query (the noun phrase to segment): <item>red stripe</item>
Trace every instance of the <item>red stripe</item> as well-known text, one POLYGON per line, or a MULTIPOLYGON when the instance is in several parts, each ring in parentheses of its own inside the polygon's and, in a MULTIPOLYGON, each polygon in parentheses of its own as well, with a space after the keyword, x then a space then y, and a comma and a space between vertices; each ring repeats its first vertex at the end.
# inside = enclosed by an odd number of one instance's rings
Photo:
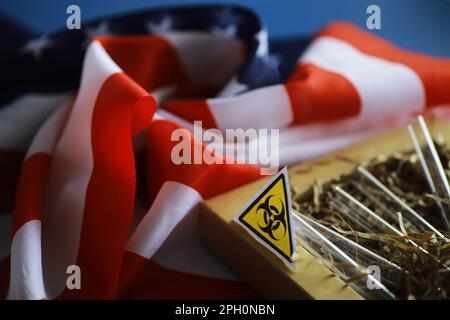
MULTIPOLYGON (((188 96, 192 98, 196 97, 215 96, 222 88, 224 83, 218 84, 207 83, 208 79, 199 83, 191 83, 189 79, 181 58, 176 48, 168 41, 162 37, 146 35, 136 35, 134 36, 123 36, 109 37, 101 36, 96 38, 102 45, 114 62, 129 76, 146 90, 151 91, 167 86, 174 86, 176 90, 175 94, 185 97, 188 96)), ((247 47, 242 47, 242 55, 246 56, 248 52, 247 47)))
MULTIPOLYGON (((203 198, 208 198, 224 192, 254 180, 260 177, 260 172, 258 168, 246 165, 236 164, 187 164, 175 165, 171 157, 172 149, 178 142, 171 141, 171 135, 174 130, 182 128, 169 120, 158 120, 152 122, 148 130, 148 141, 147 150, 148 154, 147 177, 148 182, 149 198, 152 203, 153 201, 165 181, 175 181, 188 186, 198 191, 203 198)), ((147 259, 130 253, 123 264, 121 278, 121 292, 137 279, 141 271, 146 265, 147 259)), ((193 139, 188 130, 183 129, 185 133, 192 151, 195 145, 200 148, 202 155, 205 151, 205 147, 193 139)), ((211 155, 208 149, 206 152, 211 155)))
POLYGON ((165 109, 181 118, 188 121, 192 123, 195 121, 202 121, 203 127, 208 128, 217 128, 217 124, 212 113, 211 112, 208 105, 207 100, 201 99, 196 99, 194 100, 183 100, 185 101, 174 100, 166 101, 163 105, 165 109))
POLYGON ((131 286, 119 297, 122 299, 255 299, 259 297, 256 293, 242 282, 212 278, 176 271, 166 268, 144 258, 134 253, 126 252, 125 256, 125 260, 128 266, 134 265, 142 267, 138 277, 134 279, 131 286))
MULTIPOLYGON (((199 99, 207 97, 213 97, 218 95, 223 88, 223 84, 199 83, 184 83, 186 84, 178 85, 169 98, 171 102, 179 97, 185 101, 178 101, 181 102, 196 102, 189 99, 199 99)), ((163 101, 162 106, 163 104, 164 109, 166 101, 163 101)))
POLYGON ((47 176, 51 158, 47 153, 35 153, 26 159, 23 165, 17 191, 15 208, 13 217, 12 236, 25 223, 32 220, 42 220, 42 218, 44 207, 44 196, 47 176))
POLYGON ((330 36, 345 41, 364 53, 387 60, 388 61, 401 63, 409 67, 415 71, 421 79, 424 85, 426 93, 426 106, 432 106, 450 103, 450 91, 447 86, 450 82, 450 59, 432 57, 424 54, 416 53, 401 49, 386 41, 356 27, 348 23, 335 23, 330 25, 320 32, 317 36, 330 36))
POLYGON ((138 281, 139 281, 139 277, 141 272, 145 267, 149 260, 146 258, 132 252, 126 251, 125 250, 124 257, 121 272, 119 284, 119 295, 125 294, 131 286, 133 284, 138 281))
POLYGON ((118 66, 122 68, 126 74, 145 89, 149 91, 169 85, 184 83, 187 81, 185 71, 177 52, 168 41, 157 36, 141 35, 143 36, 105 37, 101 37, 97 38, 110 56, 118 66))
MULTIPOLYGON (((150 198, 152 202, 162 185, 166 181, 176 181, 191 187, 198 191, 202 197, 206 199, 234 188, 254 180, 260 177, 260 172, 259 168, 242 164, 193 164, 194 159, 192 154, 191 160, 191 164, 183 164, 177 165, 173 163, 171 156, 172 150, 178 141, 171 141, 171 136, 173 131, 182 127, 170 121, 164 120, 153 121, 148 130, 148 143, 147 147, 148 157, 147 175, 150 198)), ((194 139, 188 131, 184 129, 189 139, 192 153, 194 152, 194 148, 199 148, 201 155, 205 150, 205 146, 200 144, 200 142, 194 139)), ((211 155, 208 149, 206 152, 211 155)))
POLYGON ((17 186, 19 179, 22 162, 25 155, 23 152, 0 149, 0 170, 1 174, 0 183, 0 214, 5 213, 11 213, 14 208, 15 197, 17 186))
POLYGON ((108 299, 116 297, 118 289, 119 277, 125 245, 132 216, 136 182, 135 171, 135 163, 132 146, 132 133, 137 131, 149 123, 157 105, 149 95, 121 72, 113 75, 106 80, 98 95, 92 118, 91 138, 94 167, 87 190, 77 263, 82 271, 82 282, 83 290, 66 290, 60 298, 108 299))
POLYGON ((339 74, 327 71, 311 64, 302 64, 297 67, 294 73, 285 85, 290 99, 294 117, 294 123, 301 123, 322 121, 333 120, 357 115, 361 109, 361 101, 358 93, 351 83, 345 78, 339 74))

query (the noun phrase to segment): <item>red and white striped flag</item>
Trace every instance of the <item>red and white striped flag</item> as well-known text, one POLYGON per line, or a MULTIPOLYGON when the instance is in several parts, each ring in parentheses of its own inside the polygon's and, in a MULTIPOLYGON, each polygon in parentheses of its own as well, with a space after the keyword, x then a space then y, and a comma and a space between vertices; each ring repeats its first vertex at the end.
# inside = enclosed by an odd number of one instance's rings
MULTIPOLYGON (((280 165, 295 163, 369 137, 387 128, 405 123, 413 115, 434 107, 450 105, 450 61, 408 52, 348 24, 338 23, 330 25, 316 35, 286 82, 232 95, 233 87, 221 96, 208 99, 183 99, 183 95, 214 92, 233 77, 249 52, 234 38, 198 32, 170 32, 163 35, 99 37, 90 43, 85 56, 79 92, 51 114, 35 135, 22 164, 15 199, 10 256, 0 262, 0 285, 9 299, 54 299, 73 298, 96 299, 135 298, 256 298, 257 294, 251 290, 204 248, 197 233, 196 205, 201 201, 259 178, 260 170, 256 166, 244 164, 173 164, 171 153, 176 143, 170 138, 174 130, 184 130, 191 146, 216 157, 190 132, 192 120, 201 120, 206 127, 224 130, 232 128, 280 128, 280 165), (67 269, 71 265, 80 266, 82 276, 82 290, 66 289, 67 269), (143 168, 136 165, 137 154, 145 153, 143 168)), ((0 156, 17 165, 22 159, 3 149, 0 156)), ((230 86, 239 86, 232 79, 230 86)))

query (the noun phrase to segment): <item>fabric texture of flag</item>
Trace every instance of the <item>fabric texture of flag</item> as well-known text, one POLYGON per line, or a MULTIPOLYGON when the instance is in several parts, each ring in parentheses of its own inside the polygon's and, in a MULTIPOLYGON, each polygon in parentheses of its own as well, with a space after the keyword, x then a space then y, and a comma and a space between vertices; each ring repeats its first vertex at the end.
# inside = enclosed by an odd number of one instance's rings
POLYGON ((5 71, 1 80, 0 113, 0 297, 11 299, 162 299, 167 298, 250 299, 259 297, 204 247, 199 238, 196 207, 199 202, 260 178, 259 166, 246 164, 174 164, 170 156, 176 142, 170 138, 174 130, 183 130, 192 147, 217 158, 193 133, 192 122, 200 120, 206 128, 226 129, 269 128, 280 129, 280 165, 289 165, 345 146, 406 122, 414 115, 432 110, 448 117, 445 106, 450 106, 450 60, 406 51, 350 24, 341 22, 330 24, 310 38, 269 45, 267 32, 253 11, 233 6, 195 6, 155 10, 94 21, 77 30, 39 36, 0 15, 0 25, 10 46, 2 46, 0 63, 5 71), (82 273, 82 290, 66 289, 67 268, 78 264, 82 273))

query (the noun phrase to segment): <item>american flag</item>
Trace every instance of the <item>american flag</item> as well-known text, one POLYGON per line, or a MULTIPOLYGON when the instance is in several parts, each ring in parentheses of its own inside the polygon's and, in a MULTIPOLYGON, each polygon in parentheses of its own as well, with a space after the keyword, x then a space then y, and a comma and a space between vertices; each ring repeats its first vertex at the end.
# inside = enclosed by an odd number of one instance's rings
POLYGON ((328 25, 310 37, 269 44, 267 31, 254 13, 241 7, 213 5, 158 9, 126 15, 110 17, 84 24, 81 30, 68 30, 50 34, 36 34, 4 16, 0 16, 1 46, 0 144, 0 297, 12 299, 197 299, 259 298, 256 294, 203 246, 197 231, 197 203, 259 178, 261 173, 257 166, 242 164, 174 164, 171 160, 172 130, 184 128, 190 136, 192 145, 202 144, 191 133, 193 120, 201 120, 206 127, 222 130, 233 128, 280 128, 280 165, 292 164, 351 144, 408 121, 412 116, 432 108, 446 116, 445 106, 450 104, 450 60, 406 51, 349 23, 339 22, 328 25), (82 290, 70 290, 66 287, 67 269, 71 265, 79 265, 82 277, 82 290))

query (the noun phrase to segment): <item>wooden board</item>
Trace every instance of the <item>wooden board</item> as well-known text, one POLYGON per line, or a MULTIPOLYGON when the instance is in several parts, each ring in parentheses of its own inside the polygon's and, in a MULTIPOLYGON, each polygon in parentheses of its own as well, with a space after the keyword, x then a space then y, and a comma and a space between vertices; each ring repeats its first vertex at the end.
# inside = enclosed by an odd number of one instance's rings
MULTIPOLYGON (((252 237, 241 227, 232 220, 269 179, 264 178, 203 202, 200 207, 200 230, 202 238, 211 249, 232 269, 241 276, 244 280, 264 297, 276 299, 363 299, 359 294, 337 277, 301 246, 297 250, 299 257, 296 271, 291 270, 271 252, 252 237)), ((346 159, 360 163, 380 155, 388 156, 396 152, 414 149, 405 128, 400 128, 334 153, 302 164, 289 167, 289 178, 291 186, 295 186, 301 192, 305 191, 318 179, 325 182, 342 174, 351 172, 356 166, 346 159)), ((426 120, 432 136, 441 135, 450 142, 450 124, 441 120, 430 118, 426 120)))

